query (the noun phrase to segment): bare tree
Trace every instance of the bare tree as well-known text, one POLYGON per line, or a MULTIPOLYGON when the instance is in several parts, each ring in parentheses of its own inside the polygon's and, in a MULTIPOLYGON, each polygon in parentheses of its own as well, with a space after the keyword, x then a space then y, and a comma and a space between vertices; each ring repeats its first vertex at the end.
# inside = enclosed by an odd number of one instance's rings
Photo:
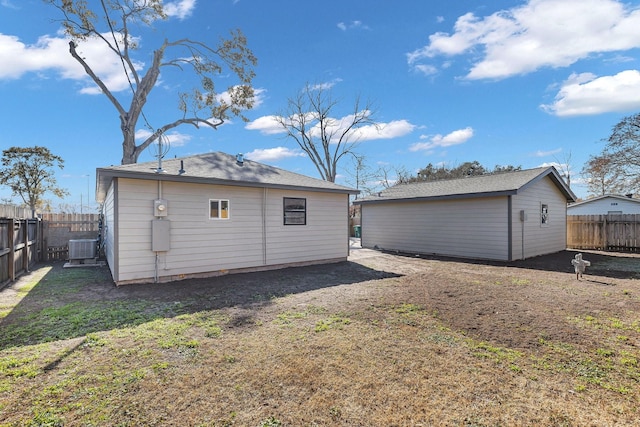
POLYGON ((100 0, 101 10, 92 11, 84 0, 44 0, 61 11, 64 17, 62 24, 70 37, 69 48, 70 53, 116 109, 120 119, 120 126, 123 138, 122 145, 123 151, 122 164, 135 163, 142 151, 168 130, 187 124, 198 128, 205 125, 215 129, 232 116, 238 116, 246 120, 241 111, 253 107, 254 93, 251 82, 255 74, 253 68, 257 61, 247 44, 246 38, 240 30, 232 31, 229 39, 222 39, 216 47, 211 47, 204 43, 186 38, 170 41, 166 39, 153 53, 151 62, 145 70, 141 71, 137 68, 138 63, 132 55, 139 48, 131 28, 136 25, 151 27, 155 22, 167 18, 162 0, 100 0), (177 94, 177 102, 181 115, 175 120, 161 126, 155 127, 148 123, 143 111, 149 95, 156 84, 164 67, 176 67, 181 70, 190 69, 199 79, 199 85, 190 91, 177 94), (89 39, 97 39, 105 43, 109 50, 119 58, 131 87, 128 97, 109 88, 93 68, 99 64, 89 64, 82 55, 82 42, 89 39), (237 77, 237 83, 218 93, 213 79, 221 74, 230 72, 237 77), (147 122, 151 135, 136 146, 135 134, 140 118, 147 122))
POLYGON ((640 113, 623 118, 619 123, 617 123, 614 127, 601 156, 607 159, 610 170, 616 174, 626 191, 631 192, 639 192, 640 188, 640 113))
POLYGON ((621 179, 617 169, 613 167, 613 163, 609 157, 605 155, 599 156, 591 156, 582 169, 581 173, 587 184, 590 193, 597 196, 600 195, 621 193, 625 191, 624 180, 621 179))
POLYGON ((564 177, 567 185, 569 188, 571 185, 571 159, 572 155, 571 151, 562 153, 564 154, 562 159, 555 158, 557 164, 559 169, 560 174, 564 177))
POLYGON ((351 153, 361 137, 360 131, 366 126, 372 126, 377 127, 372 117, 371 103, 367 103, 361 107, 360 99, 356 98, 350 114, 339 119, 333 116, 338 103, 327 89, 307 84, 304 89, 299 92, 296 97, 288 99, 288 107, 284 114, 277 115, 275 119, 284 129, 287 136, 293 139, 308 156, 315 166, 323 180, 335 182, 339 160, 346 155, 351 153))

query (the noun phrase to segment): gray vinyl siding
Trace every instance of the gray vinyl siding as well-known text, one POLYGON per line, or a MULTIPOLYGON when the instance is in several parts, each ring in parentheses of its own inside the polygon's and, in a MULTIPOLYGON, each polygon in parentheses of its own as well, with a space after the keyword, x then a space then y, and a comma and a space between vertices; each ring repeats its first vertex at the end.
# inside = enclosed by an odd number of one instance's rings
POLYGON ((115 234, 116 227, 115 214, 115 196, 114 198, 116 181, 114 181, 108 190, 102 207, 103 219, 103 245, 107 262, 113 277, 117 277, 117 270, 115 270, 117 266, 115 262, 115 234))
POLYGON ((155 218, 153 214, 153 201, 161 196, 168 203, 166 220, 170 221, 170 250, 157 253, 157 273, 160 281, 163 276, 172 277, 256 267, 342 258, 346 259, 348 250, 347 231, 347 194, 289 191, 247 187, 168 182, 162 182, 161 186, 155 181, 118 178, 119 238, 119 275, 113 279, 117 282, 140 281, 154 278, 156 273, 156 253, 151 250, 151 221, 155 218), (302 197, 307 199, 307 226, 283 226, 283 199, 285 197, 302 197), (228 219, 209 219, 209 199, 229 199, 230 214, 228 219), (263 212, 267 216, 263 222, 263 212))
POLYGON ((295 262, 308 262, 325 259, 344 258, 348 257, 348 195, 331 193, 290 191, 286 191, 270 189, 268 193, 267 218, 267 264, 274 265, 295 262), (284 197, 295 197, 306 198, 306 225, 284 225, 284 211, 283 201, 284 197))
POLYGON ((412 202, 389 202, 362 205, 362 243, 364 247, 371 248, 377 247, 382 249, 483 259, 508 260, 508 201, 507 197, 482 198, 412 202))
POLYGON ((521 259, 560 251, 566 249, 566 199, 548 176, 522 190, 512 197, 513 243, 512 259, 521 259), (549 205, 549 220, 547 225, 541 225, 541 204, 549 205), (520 210, 525 210, 527 217, 524 222, 520 221, 520 210), (523 243, 523 230, 524 232, 524 246, 523 243))

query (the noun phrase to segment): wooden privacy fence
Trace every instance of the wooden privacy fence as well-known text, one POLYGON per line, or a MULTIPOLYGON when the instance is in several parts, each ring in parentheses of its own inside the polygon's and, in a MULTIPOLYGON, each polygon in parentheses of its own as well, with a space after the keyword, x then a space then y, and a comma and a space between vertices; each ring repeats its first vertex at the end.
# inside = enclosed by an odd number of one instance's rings
MULTIPOLYGON (((22 274, 29 271, 32 265, 40 261, 68 260, 68 241, 76 239, 94 239, 98 237, 99 229, 99 214, 57 214, 45 213, 39 218, 26 219, 0 217, 0 287, 9 282, 13 281, 22 274)), ((7 211, 12 215, 12 211, 7 211)))
POLYGON ((590 249, 610 251, 640 252, 640 214, 613 214, 611 215, 571 215, 567 216, 567 247, 575 249, 590 249))
POLYGON ((14 281, 19 276, 23 273, 28 271, 31 266, 41 259, 41 248, 38 244, 41 242, 42 228, 42 222, 38 219, 26 219, 0 218, 0 286, 10 281, 14 281))
POLYGON ((47 261, 62 260, 68 259, 68 244, 69 240, 84 239, 94 239, 98 237, 99 229, 99 214, 70 214, 44 213, 40 216, 43 221, 43 245, 46 249, 46 253, 43 259, 47 261))

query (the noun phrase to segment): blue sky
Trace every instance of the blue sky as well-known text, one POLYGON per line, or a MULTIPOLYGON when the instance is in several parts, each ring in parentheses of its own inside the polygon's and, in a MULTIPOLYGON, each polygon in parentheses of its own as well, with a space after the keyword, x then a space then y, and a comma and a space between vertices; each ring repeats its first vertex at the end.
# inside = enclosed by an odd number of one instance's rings
MULTIPOLYGON (((215 151, 245 153, 245 157, 318 178, 315 168, 293 141, 276 132, 272 119, 306 83, 326 85, 341 102, 335 111, 337 118, 349 114, 356 96, 373 102, 381 133, 369 132, 356 147, 370 168, 402 168, 412 173, 430 163, 452 167, 473 159, 488 167, 514 165, 529 168, 570 161, 573 191, 581 198, 588 194, 578 175, 589 155, 599 154, 614 125, 624 117, 640 111, 640 2, 615 0, 441 1, 326 0, 321 3, 286 0, 178 0, 169 2, 170 19, 156 24, 155 29, 138 35, 141 48, 135 56, 143 70, 152 50, 163 40, 187 37, 212 44, 235 28, 241 28, 258 60, 254 85, 257 95, 255 109, 246 112, 249 123, 236 119, 218 129, 180 127, 171 132, 170 158, 215 151)), ((66 202, 78 206, 89 197, 94 208, 95 168, 119 164, 122 154, 118 115, 112 105, 100 94, 68 52, 68 43, 60 30, 58 11, 39 0, 0 0, 0 147, 44 145, 65 160, 65 168, 57 174, 58 184, 72 193, 66 202)), ((163 75, 144 111, 152 124, 159 126, 178 116, 176 88, 186 83, 175 73, 163 75)), ((104 81, 124 96, 128 90, 119 62, 105 53, 98 44, 81 45, 89 61, 93 58, 104 81)), ((340 183, 347 184, 352 161, 342 162, 340 183)), ((155 160, 150 149, 140 156, 139 162, 155 160)), ((0 187, 0 199, 9 198, 9 190, 0 187)), ((219 84, 224 85, 227 76, 220 76, 219 84)))

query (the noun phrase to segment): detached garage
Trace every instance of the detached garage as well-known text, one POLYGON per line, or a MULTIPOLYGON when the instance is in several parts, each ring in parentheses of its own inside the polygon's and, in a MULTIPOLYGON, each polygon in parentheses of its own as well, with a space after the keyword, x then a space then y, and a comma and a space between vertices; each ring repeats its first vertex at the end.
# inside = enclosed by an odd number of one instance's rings
POLYGON ((109 167, 97 169, 97 200, 102 203, 104 252, 114 280, 118 284, 171 281, 191 277, 204 277, 230 273, 282 268, 292 266, 345 261, 349 253, 348 222, 349 194, 358 194, 356 190, 248 160, 219 152, 162 161, 162 170, 154 162, 109 167))
POLYGON ((575 201, 576 197, 554 167, 549 167, 448 180, 432 181, 396 185, 377 194, 360 199, 355 202, 361 205, 362 246, 368 248, 424 254, 431 254, 478 259, 509 261, 557 252, 566 249, 566 227, 567 203, 575 201))

